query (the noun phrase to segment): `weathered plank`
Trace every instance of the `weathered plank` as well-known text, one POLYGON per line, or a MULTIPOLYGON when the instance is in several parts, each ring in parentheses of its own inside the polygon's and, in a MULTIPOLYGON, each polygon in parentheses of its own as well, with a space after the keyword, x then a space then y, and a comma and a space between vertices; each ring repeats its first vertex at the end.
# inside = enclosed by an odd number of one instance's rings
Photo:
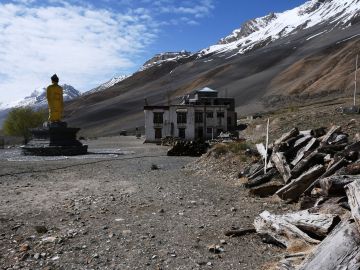
POLYGON ((271 181, 271 182, 260 185, 261 186, 254 187, 249 190, 249 194, 253 196, 255 196, 262 197, 262 198, 271 196, 275 194, 278 190, 284 186, 284 185, 276 181, 271 181))
POLYGON ((296 127, 292 129, 288 132, 283 134, 280 138, 275 141, 274 145, 277 146, 275 145, 280 145, 281 143, 286 141, 291 138, 296 136, 299 135, 299 131, 296 127))
POLYGON ((293 225, 294 225, 303 231, 312 235, 315 235, 323 239, 340 220, 338 215, 333 214, 313 213, 308 210, 304 210, 296 212, 285 214, 280 216, 285 220, 293 225))
POLYGON ((287 162, 283 153, 281 152, 276 152, 271 155, 271 160, 274 165, 277 169, 283 178, 285 183, 286 183, 290 180, 291 176, 291 170, 287 162))
POLYGON ((263 241, 276 244, 288 248, 304 248, 319 243, 319 240, 314 239, 309 236, 294 225, 293 225, 280 216, 270 214, 268 211, 263 211, 256 219, 255 217, 254 225, 257 232, 263 239, 263 241))
POLYGON ((338 270, 342 269, 347 270, 358 270, 360 267, 360 236, 355 224, 348 220, 337 225, 335 228, 321 243, 305 260, 298 269, 301 270, 338 270))
POLYGON ((336 175, 334 175, 319 180, 319 183, 322 190, 323 195, 326 196, 330 196, 337 197, 346 195, 345 186, 351 183, 356 180, 360 182, 360 176, 337 175, 336 175))
POLYGON ((263 143, 259 143, 261 144, 256 144, 256 146, 257 150, 263 159, 265 159, 267 157, 267 153, 265 147, 263 143))
POLYGON ((325 172, 325 169, 323 165, 316 165, 292 181, 276 192, 277 195, 281 198, 285 200, 289 199, 293 200, 297 200, 308 187, 319 177, 325 172))
POLYGON ((297 163, 301 161, 301 160, 304 156, 306 152, 310 150, 310 149, 316 145, 317 141, 317 139, 316 138, 312 138, 304 147, 299 150, 296 156, 292 162, 290 163, 294 166, 296 166, 297 163))
POLYGON ((335 125, 330 128, 330 129, 325 135, 322 139, 321 143, 323 144, 327 144, 332 135, 336 132, 337 132, 341 131, 341 127, 335 125))
POLYGON ((325 154, 319 153, 318 153, 316 149, 315 151, 311 153, 305 158, 300 161, 291 171, 291 175, 295 178, 299 176, 305 171, 309 169, 311 167, 318 164, 324 164, 324 160, 325 154))
POLYGON ((345 169, 345 173, 349 175, 355 175, 360 174, 360 162, 356 162, 356 163, 351 164, 346 167, 345 169))
POLYGON ((335 163, 325 171, 323 175, 322 175, 307 188, 304 193, 306 194, 310 194, 311 190, 319 183, 320 179, 325 178, 332 175, 341 168, 348 164, 347 160, 344 158, 341 159, 335 163))
POLYGON ((246 183, 244 185, 245 188, 249 188, 261 185, 262 184, 269 182, 275 176, 277 172, 275 168, 272 168, 265 174, 259 176, 253 179, 251 179, 246 183))
POLYGON ((344 150, 347 145, 348 144, 345 143, 341 144, 325 145, 323 145, 318 148, 318 152, 320 152, 330 154, 334 154, 340 151, 344 150))
POLYGON ((351 209, 351 213, 357 225, 358 230, 360 233, 360 183, 359 181, 355 181, 346 186, 346 191, 348 199, 348 202, 351 209))

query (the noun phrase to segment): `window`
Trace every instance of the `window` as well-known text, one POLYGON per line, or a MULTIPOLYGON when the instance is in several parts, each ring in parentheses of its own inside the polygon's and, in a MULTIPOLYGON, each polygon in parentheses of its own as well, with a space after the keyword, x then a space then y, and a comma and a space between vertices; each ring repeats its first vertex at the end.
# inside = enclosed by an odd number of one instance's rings
POLYGON ((153 123, 158 124, 162 124, 163 122, 163 112, 154 112, 153 115, 153 123))
POLYGON ((203 113, 201 112, 195 112, 195 123, 202 123, 203 121, 203 113))
POLYGON ((207 132, 208 134, 212 134, 213 130, 213 128, 207 128, 207 132))
POLYGON ((224 118, 224 112, 217 112, 217 117, 220 118, 224 118))
POLYGON ((187 123, 187 113, 185 112, 177 112, 177 123, 187 123))
POLYGON ((179 132, 178 137, 184 139, 185 139, 185 128, 179 128, 178 130, 179 132))
POLYGON ((213 118, 213 112, 207 112, 206 115, 207 118, 213 118))

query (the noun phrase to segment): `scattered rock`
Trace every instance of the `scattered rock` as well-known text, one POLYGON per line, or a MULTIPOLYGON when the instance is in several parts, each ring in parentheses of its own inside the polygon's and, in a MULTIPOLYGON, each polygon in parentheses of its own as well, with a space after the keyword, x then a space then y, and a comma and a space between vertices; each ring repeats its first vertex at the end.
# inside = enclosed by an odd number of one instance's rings
POLYGON ((45 226, 41 225, 37 225, 35 226, 34 227, 35 231, 40 234, 44 234, 48 232, 48 230, 45 226))
POLYGON ((210 252, 215 253, 217 254, 223 252, 224 252, 224 250, 222 246, 213 244, 213 245, 208 246, 209 253, 210 252))
POLYGON ((222 239, 221 238, 220 243, 223 245, 227 244, 226 240, 222 239))
POLYGON ((49 236, 50 237, 46 237, 42 238, 41 242, 44 243, 54 243, 57 239, 57 237, 49 236))
POLYGON ((19 251, 22 252, 28 252, 26 251, 30 250, 30 246, 26 243, 22 244, 21 244, 19 248, 19 251))
POLYGON ((41 257, 40 253, 35 253, 33 256, 33 258, 37 260, 41 257))

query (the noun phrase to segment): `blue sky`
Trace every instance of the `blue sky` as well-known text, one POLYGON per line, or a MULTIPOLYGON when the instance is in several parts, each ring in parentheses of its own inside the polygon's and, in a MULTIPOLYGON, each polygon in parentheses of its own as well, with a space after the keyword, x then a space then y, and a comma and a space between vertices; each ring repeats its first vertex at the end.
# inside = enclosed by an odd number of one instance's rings
POLYGON ((59 75, 61 82, 70 84, 81 91, 87 91, 117 75, 130 74, 138 69, 144 62, 155 54, 166 51, 178 51, 184 49, 192 52, 208 47, 229 34, 246 20, 266 15, 271 12, 280 12, 301 5, 306 0, 138 0, 99 0, 95 1, 75 0, 0 0, 0 103, 7 103, 20 99, 29 94, 35 89, 41 88, 49 84, 49 78, 54 72, 59 75))

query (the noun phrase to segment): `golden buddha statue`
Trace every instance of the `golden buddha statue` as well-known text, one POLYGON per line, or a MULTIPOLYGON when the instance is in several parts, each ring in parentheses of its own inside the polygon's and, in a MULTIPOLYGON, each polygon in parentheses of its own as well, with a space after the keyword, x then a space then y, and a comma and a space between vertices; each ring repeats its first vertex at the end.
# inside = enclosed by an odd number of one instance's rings
POLYGON ((49 115, 48 121, 51 123, 56 122, 60 122, 62 118, 63 112, 63 89, 62 87, 58 85, 59 79, 58 77, 55 73, 51 78, 52 84, 47 87, 46 93, 47 101, 48 101, 49 115))

